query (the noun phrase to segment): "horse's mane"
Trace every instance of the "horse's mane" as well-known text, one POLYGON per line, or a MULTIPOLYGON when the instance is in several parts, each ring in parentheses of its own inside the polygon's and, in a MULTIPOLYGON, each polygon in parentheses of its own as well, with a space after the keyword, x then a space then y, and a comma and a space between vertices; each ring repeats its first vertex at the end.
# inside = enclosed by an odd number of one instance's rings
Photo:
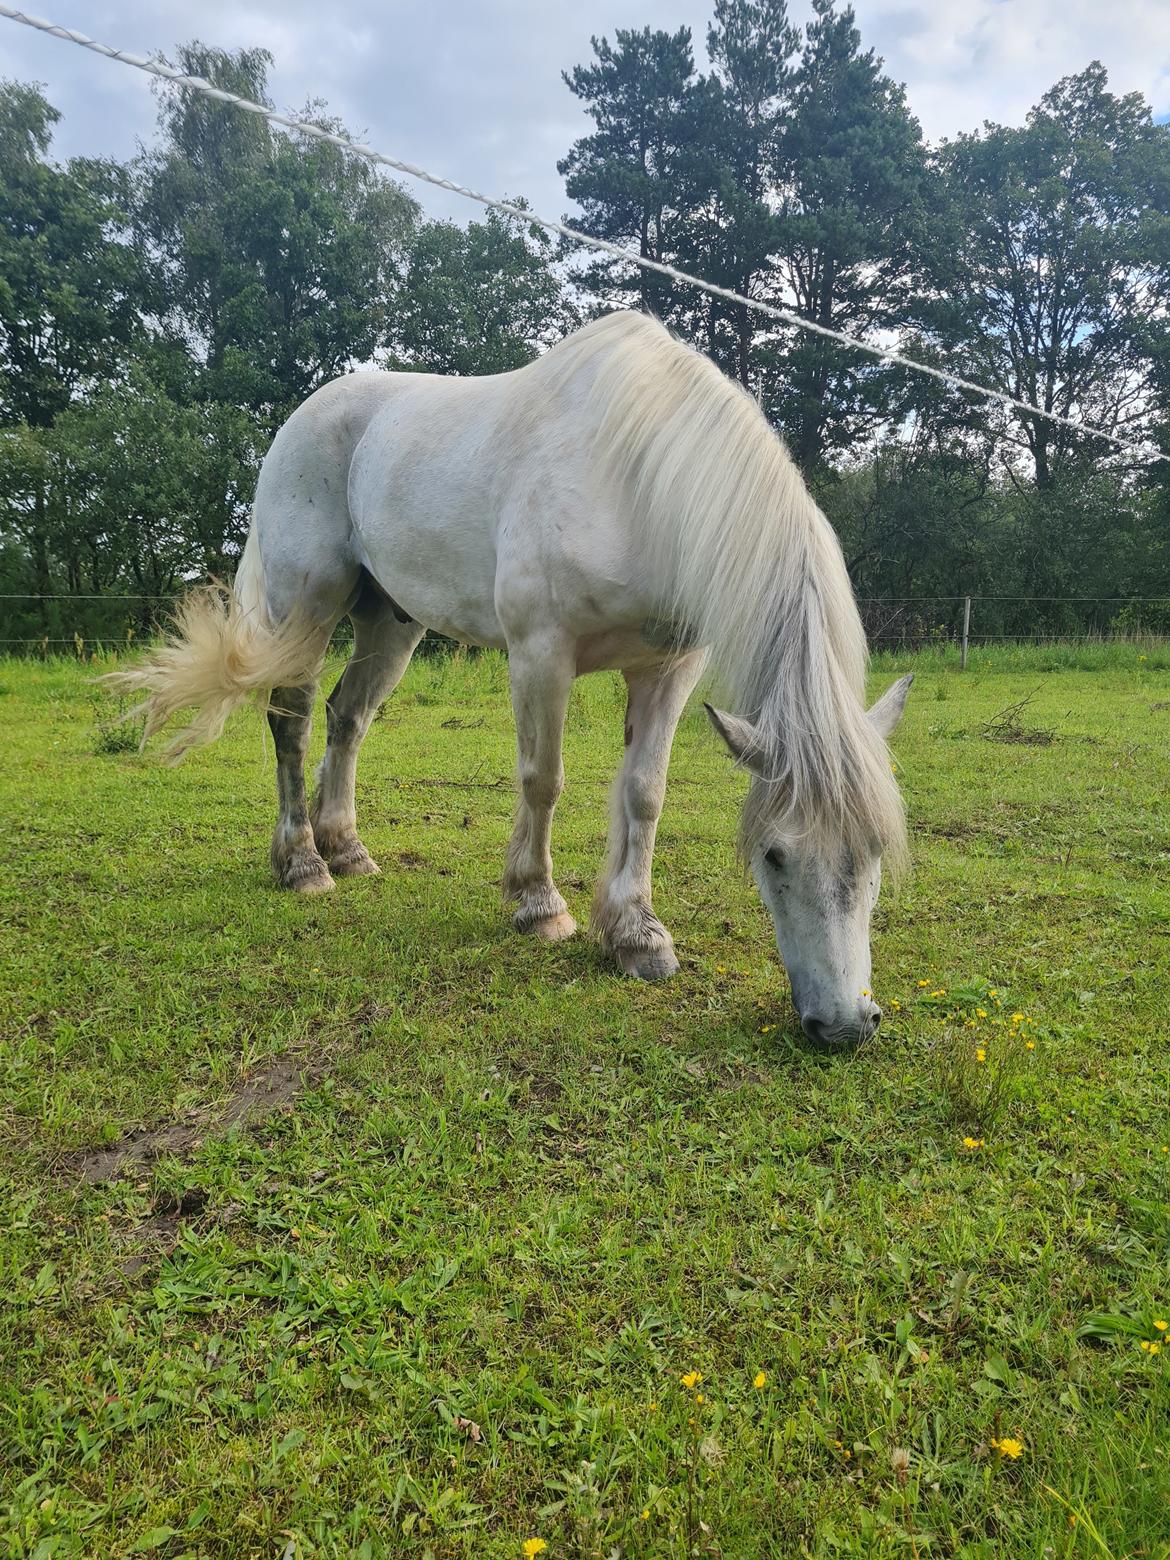
POLYGON ((867 645, 839 544, 785 447, 753 399, 705 358, 647 316, 621 311, 602 318, 559 344, 542 361, 546 372, 586 376, 590 423, 597 427, 598 457, 623 492, 649 556, 663 559, 669 599, 662 604, 695 644, 709 645, 715 683, 735 711, 753 722, 759 735, 759 764, 770 780, 753 785, 744 814, 740 843, 748 858, 766 832, 811 833, 828 849, 848 847, 860 863, 876 847, 897 862, 905 850, 904 813, 885 742, 866 717, 863 703, 867 645))

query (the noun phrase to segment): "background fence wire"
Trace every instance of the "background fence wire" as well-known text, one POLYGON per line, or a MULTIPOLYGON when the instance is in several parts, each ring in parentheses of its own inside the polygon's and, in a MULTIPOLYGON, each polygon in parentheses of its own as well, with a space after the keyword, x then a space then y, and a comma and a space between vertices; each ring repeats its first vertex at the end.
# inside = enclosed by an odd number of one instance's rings
MULTIPOLYGON (((861 597, 858 602, 871 647, 876 650, 912 650, 962 644, 966 603, 970 601, 969 640, 971 646, 1002 643, 1081 643, 1134 638, 1170 640, 1170 597, 955 596, 861 597)), ((179 592, 167 594, 114 593, 109 595, 80 593, 0 594, 0 654, 42 656, 69 654, 80 655, 130 649, 163 629, 179 592)), ((439 635, 429 635, 426 643, 435 648, 452 643, 439 635)), ((337 641, 345 642, 350 634, 347 622, 338 629, 337 641)))

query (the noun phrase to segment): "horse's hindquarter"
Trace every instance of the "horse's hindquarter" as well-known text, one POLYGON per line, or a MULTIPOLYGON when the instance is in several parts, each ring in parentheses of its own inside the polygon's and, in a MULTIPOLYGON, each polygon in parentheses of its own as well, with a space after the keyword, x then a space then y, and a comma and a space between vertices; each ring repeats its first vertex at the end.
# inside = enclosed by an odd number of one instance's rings
POLYGON ((395 374, 395 389, 372 420, 353 458, 349 489, 352 521, 368 569, 397 603, 416 620, 460 640, 502 647, 522 637, 547 636, 576 646, 578 671, 628 664, 646 654, 639 627, 655 611, 615 503, 594 465, 588 431, 573 400, 544 395, 538 364, 515 373, 474 379, 395 374))

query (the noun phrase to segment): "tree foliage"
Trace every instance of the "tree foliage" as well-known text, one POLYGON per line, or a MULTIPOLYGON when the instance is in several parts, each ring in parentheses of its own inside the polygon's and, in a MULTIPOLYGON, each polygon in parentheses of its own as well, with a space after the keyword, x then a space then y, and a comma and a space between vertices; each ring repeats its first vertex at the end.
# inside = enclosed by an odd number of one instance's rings
POLYGON ((546 233, 490 210, 485 220, 461 228, 450 222, 424 222, 414 235, 394 335, 406 362, 430 372, 455 374, 500 373, 520 367, 532 360, 538 347, 550 345, 572 327, 576 318, 552 265, 554 247, 546 233))
POLYGON ((77 158, 60 168, 45 156, 58 115, 34 87, 0 81, 0 423, 26 422, 43 429, 77 396, 118 371, 141 334, 142 258, 131 232, 131 179, 128 170, 112 162, 77 158))
MULTIPOLYGON (((129 166, 79 159, 60 167, 50 156, 56 112, 34 86, 0 86, 0 591, 37 597, 6 612, 6 639, 118 633, 143 626, 158 603, 191 578, 230 573, 244 537, 258 464, 275 429, 319 384, 351 368, 374 363, 460 373, 500 372, 524 363, 572 322, 553 247, 545 238, 494 215, 465 229, 422 221, 416 201, 365 162, 313 139, 274 133, 264 121, 198 95, 162 93, 157 141, 129 166)), ((229 53, 190 43, 175 55, 182 70, 266 102, 269 54, 259 49, 229 53)), ((311 104, 305 117, 334 128, 323 104, 311 104)))
MULTIPOLYGON (((1147 434, 1156 411, 1155 364, 1167 334, 1166 310, 1170 295, 1170 131, 1156 124, 1139 93, 1119 98, 1108 92, 1105 69, 1096 63, 1053 86, 1020 129, 994 125, 940 147, 935 164, 949 203, 943 243, 932 245, 923 261, 935 292, 922 318, 932 336, 966 375, 1051 412, 1137 437, 1147 434)), ((1022 451, 1038 488, 1057 485, 1066 468, 1100 455, 1067 430, 1022 413, 995 425, 1022 451)))
MULTIPOLYGON (((161 142, 143 161, 140 215, 145 237, 159 261, 163 318, 170 334, 203 362, 202 391, 207 397, 248 407, 273 431, 311 391, 353 362, 370 359, 383 343, 418 212, 415 202, 366 163, 320 141, 275 133, 265 121, 204 97, 166 93, 160 109, 161 142)), ((231 54, 191 44, 178 52, 179 67, 244 96, 267 103, 268 54, 260 49, 231 54)), ((335 129, 318 104, 305 117, 335 129)))

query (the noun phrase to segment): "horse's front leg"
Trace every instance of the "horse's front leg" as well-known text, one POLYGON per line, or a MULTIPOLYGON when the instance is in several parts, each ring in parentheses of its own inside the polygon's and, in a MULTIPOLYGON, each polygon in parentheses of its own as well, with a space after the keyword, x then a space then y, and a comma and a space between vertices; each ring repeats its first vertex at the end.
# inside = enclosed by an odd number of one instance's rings
POLYGON ((660 667, 625 672, 628 692, 624 761, 613 795, 608 863, 595 893, 592 915, 593 931, 627 974, 642 979, 661 979, 673 975, 679 968, 671 936, 651 908, 651 870, 657 827, 662 809, 673 735, 685 704, 701 673, 706 653, 698 652, 660 667))
POLYGON ((556 803, 563 788, 562 740, 565 715, 576 666, 569 646, 554 637, 541 636, 509 643, 509 670, 517 739, 520 795, 515 826, 508 850, 503 884, 506 897, 519 903, 512 917, 515 928, 555 942, 574 935, 576 924, 552 879, 551 826, 556 803))

